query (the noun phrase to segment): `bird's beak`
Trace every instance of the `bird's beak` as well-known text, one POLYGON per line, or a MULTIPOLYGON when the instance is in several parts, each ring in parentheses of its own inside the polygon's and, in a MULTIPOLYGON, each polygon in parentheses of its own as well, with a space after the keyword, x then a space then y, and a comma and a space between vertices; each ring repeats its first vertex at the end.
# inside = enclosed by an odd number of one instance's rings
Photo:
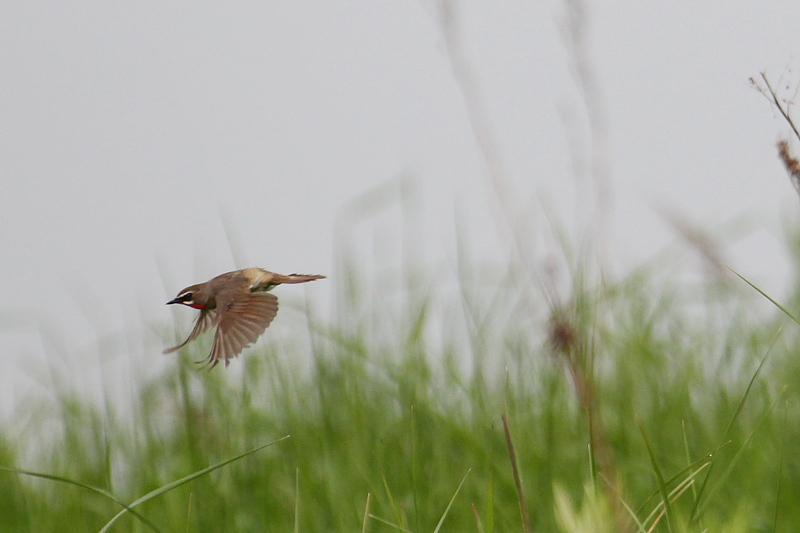
POLYGON ((179 298, 174 298, 166 303, 166 305, 181 303, 182 303, 179 298))

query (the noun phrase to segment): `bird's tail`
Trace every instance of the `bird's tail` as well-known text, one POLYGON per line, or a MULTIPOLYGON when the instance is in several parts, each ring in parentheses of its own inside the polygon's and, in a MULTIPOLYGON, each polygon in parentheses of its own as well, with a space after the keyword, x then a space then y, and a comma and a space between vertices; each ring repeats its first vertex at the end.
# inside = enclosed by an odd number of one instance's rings
POLYGON ((307 282, 327 278, 323 275, 314 275, 296 274, 297 273, 286 276, 284 275, 274 275, 273 282, 277 284, 284 284, 282 283, 291 284, 303 283, 307 282))

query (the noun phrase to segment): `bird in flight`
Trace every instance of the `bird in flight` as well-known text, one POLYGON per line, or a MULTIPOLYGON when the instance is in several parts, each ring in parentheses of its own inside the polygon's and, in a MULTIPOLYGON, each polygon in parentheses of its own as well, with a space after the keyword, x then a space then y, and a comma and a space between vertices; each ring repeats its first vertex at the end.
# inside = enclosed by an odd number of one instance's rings
POLYGON ((299 274, 283 275, 267 271, 260 268, 248 268, 218 275, 207 282, 187 287, 166 304, 182 304, 200 311, 189 337, 182 343, 177 346, 166 349, 164 353, 175 352, 200 335, 213 327, 217 327, 209 357, 204 362, 213 368, 222 360, 227 367, 231 358, 236 357, 247 346, 256 341, 273 320, 278 310, 278 297, 268 292, 277 285, 303 283, 324 278, 322 275, 303 275, 299 274))

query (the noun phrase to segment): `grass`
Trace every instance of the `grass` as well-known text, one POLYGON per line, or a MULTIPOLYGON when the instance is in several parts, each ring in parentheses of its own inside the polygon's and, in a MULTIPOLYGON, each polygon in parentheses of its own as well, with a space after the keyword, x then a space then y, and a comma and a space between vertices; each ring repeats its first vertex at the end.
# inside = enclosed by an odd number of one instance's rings
MULTIPOLYGON (((743 283, 718 291, 718 279, 682 295, 669 280, 659 283, 654 272, 638 271, 617 283, 590 285, 576 276, 572 295, 557 305, 526 290, 513 270, 490 284, 463 275, 456 291, 429 291, 424 277, 399 290, 395 306, 353 293, 359 273, 345 268, 331 277, 342 285, 330 323, 311 320, 305 331, 299 325, 290 337, 263 343, 236 361, 244 372, 200 371, 192 364, 208 349, 203 341, 180 354, 168 372, 135 388, 126 411, 64 392, 30 406, 28 419, 0 438, 0 531, 9 531, 213 531, 471 531, 491 533, 511 531, 782 531, 800 526, 798 467, 800 368, 797 327, 778 310, 764 318, 750 309, 759 295, 743 283)), ((797 296, 785 308, 797 309, 797 296)))

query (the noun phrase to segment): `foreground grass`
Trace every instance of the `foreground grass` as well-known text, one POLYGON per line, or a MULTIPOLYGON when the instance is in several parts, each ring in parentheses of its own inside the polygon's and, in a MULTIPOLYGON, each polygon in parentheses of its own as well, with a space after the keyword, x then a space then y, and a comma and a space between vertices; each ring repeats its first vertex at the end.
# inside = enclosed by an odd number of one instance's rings
POLYGON ((800 374, 796 332, 779 312, 774 320, 757 319, 750 310, 752 293, 711 280, 684 295, 645 272, 634 273, 621 283, 590 288, 576 277, 571 296, 558 305, 525 288, 523 277, 511 274, 490 286, 461 271, 461 288, 441 298, 420 280, 395 289, 396 306, 380 292, 386 287, 355 291, 356 271, 344 273, 332 324, 313 323, 296 334, 309 342, 266 342, 233 363, 245 366, 239 381, 222 372, 199 372, 191 362, 204 356, 204 342, 178 359, 170 372, 134 391, 130 416, 65 393, 32 409, 39 417, 17 439, 0 438, 0 466, 49 473, 63 482, 0 471, 0 531, 100 531, 126 504, 157 491, 109 527, 111 531, 476 531, 484 532, 530 531, 783 531, 800 527, 798 391, 800 374), (55 425, 56 439, 46 443, 34 441, 55 425), (286 439, 244 457, 238 456, 288 435, 286 439), (167 485, 196 473, 197 477, 173 488, 167 485), (238 459, 207 473, 203 470, 233 458, 238 459), (42 452, 31 459, 32 441, 42 452))

